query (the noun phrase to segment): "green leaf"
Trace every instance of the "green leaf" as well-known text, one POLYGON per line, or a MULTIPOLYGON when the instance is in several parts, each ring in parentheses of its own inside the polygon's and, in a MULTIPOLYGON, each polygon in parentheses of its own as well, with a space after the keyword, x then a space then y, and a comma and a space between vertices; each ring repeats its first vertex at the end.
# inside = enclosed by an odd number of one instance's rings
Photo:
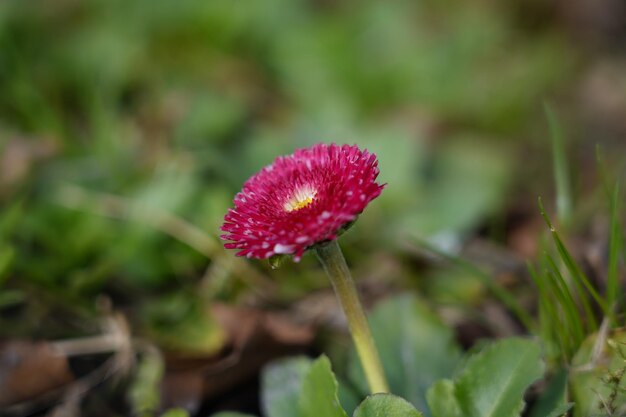
POLYGON ((544 417, 564 417, 569 410, 574 406, 574 403, 568 403, 557 406, 552 412, 551 412, 544 417))
MULTIPOLYGON (((428 175, 422 178, 421 188, 409 190, 414 199, 402 224, 404 228, 399 231, 406 234, 408 230, 414 236, 424 236, 434 238, 444 232, 465 232, 472 229, 484 216, 501 206, 506 193, 507 185, 511 179, 511 167, 508 154, 500 148, 487 143, 484 138, 469 136, 465 137, 446 137, 446 144, 427 157, 428 175)), ((416 178, 414 173, 407 178, 416 178)))
POLYGON ((626 371, 626 331, 619 329, 608 333, 600 332, 590 335, 583 343, 573 359, 570 375, 571 398, 575 404, 574 416, 579 417, 612 415, 621 416, 626 399, 623 376, 626 371))
POLYGON ((463 417, 462 413, 454 392, 455 389, 454 382, 450 380, 445 379, 437 382, 428 390, 427 397, 428 405, 433 416, 438 417, 463 417))
POLYGON ((415 409, 411 404, 402 398, 389 394, 374 394, 366 398, 355 411, 353 417, 422 417, 422 414, 415 409))
MULTIPOLYGON (((567 393, 567 370, 561 368, 550 381, 546 389, 539 398, 533 408, 530 417, 548 417, 561 410, 566 403, 567 393)), ((563 412, 560 414, 556 414, 556 416, 560 416, 563 412)))
MULTIPOLYGON (((347 417, 346 413, 341 406, 338 396, 338 383, 331 369, 331 365, 329 360, 326 356, 322 356, 314 362, 302 382, 302 387, 299 399, 299 417, 347 417)), ((290 415, 285 417, 295 417, 295 415, 290 415)))
POLYGON ((303 357, 297 357, 275 362, 269 365, 263 370, 262 379, 262 388, 261 399, 263 414, 267 417, 294 417, 298 416, 298 400, 300 393, 303 379, 310 369, 312 362, 310 359, 303 357))
MULTIPOLYGON (((161 417, 189 417, 189 413, 185 410, 181 408, 176 408, 168 410, 161 415, 161 417)), ((242 415, 234 414, 229 417, 231 417, 244 416, 242 415)), ((228 415, 224 416, 223 415, 220 417, 228 417, 228 415)))
POLYGON ((236 412, 221 412, 217 414, 214 414, 210 417, 255 417, 255 416, 248 414, 244 414, 236 412))
MULTIPOLYGON (((452 376, 460 361, 460 350, 455 341, 452 331, 446 326, 419 300, 411 296, 401 296, 381 303, 373 312, 369 319, 374 336, 392 392, 403 397, 421 410, 426 410, 426 391, 436 380, 452 376)), ((354 354, 349 369, 350 380, 365 394, 367 389, 360 364, 354 354)), ((424 411, 425 415, 430 416, 429 411, 424 411)))
POLYGON ((519 338, 510 338, 492 344, 469 359, 461 374, 454 382, 447 380, 439 381, 428 391, 428 402, 434 417, 518 417, 524 407, 523 396, 526 388, 543 374, 543 368, 539 346, 532 341, 519 338))
POLYGON ((540 355, 540 349, 536 342, 519 338, 511 338, 494 343, 470 359, 455 385, 455 394, 463 413, 469 417, 518 417, 524 406, 523 396, 526 389, 530 384, 542 376, 544 367, 540 355))
POLYGON ((345 379, 338 377, 338 382, 339 386, 338 391, 338 395, 341 404, 348 414, 352 414, 357 407, 361 401, 363 397, 358 391, 351 383, 347 383, 345 379))

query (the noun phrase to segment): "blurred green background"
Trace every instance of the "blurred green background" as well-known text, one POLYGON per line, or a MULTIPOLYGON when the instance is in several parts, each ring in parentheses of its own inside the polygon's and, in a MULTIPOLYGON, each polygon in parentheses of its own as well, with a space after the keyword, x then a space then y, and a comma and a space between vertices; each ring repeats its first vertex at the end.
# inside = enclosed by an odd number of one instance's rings
MULTIPOLYGON (((515 225, 535 224, 537 195, 554 200, 551 141, 543 103, 550 102, 564 132, 575 200, 594 193, 596 181, 595 145, 603 147, 609 167, 623 167, 626 129, 626 12, 622 1, 422 0, 357 1, 325 0, 160 0, 3 0, 0 11, 0 337, 62 338, 94 333, 104 308, 124 311, 136 333, 172 350, 212 353, 221 347, 224 337, 204 311, 214 301, 245 305, 283 307, 328 284, 311 256, 273 272, 265 263, 242 261, 223 249, 217 237, 223 216, 245 179, 278 156, 317 142, 356 143, 378 154, 385 190, 342 241, 356 276, 381 276, 388 285, 414 289, 445 300, 468 301, 478 290, 472 282, 452 281, 440 270, 425 275, 413 253, 415 239, 425 239, 452 253, 479 235, 523 258, 533 256, 533 248, 518 242, 512 234, 515 225)), ((605 203, 588 199, 583 205, 581 226, 587 224, 586 210, 605 203)))

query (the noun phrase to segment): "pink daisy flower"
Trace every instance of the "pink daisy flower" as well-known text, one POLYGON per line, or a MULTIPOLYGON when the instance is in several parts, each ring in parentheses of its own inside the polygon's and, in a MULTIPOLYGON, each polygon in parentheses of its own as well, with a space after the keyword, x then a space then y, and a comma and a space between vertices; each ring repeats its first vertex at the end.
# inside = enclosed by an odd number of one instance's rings
POLYGON ((295 261, 299 261, 304 251, 318 243, 335 239, 348 224, 354 221, 370 202, 379 196, 384 186, 375 182, 379 172, 377 156, 356 146, 329 144, 317 144, 312 147, 296 150, 294 154, 280 157, 246 181, 241 192, 234 197, 234 209, 229 209, 221 230, 227 233, 220 237, 230 242, 223 245, 229 249, 238 249, 237 255, 263 259, 278 255, 293 255, 295 261))

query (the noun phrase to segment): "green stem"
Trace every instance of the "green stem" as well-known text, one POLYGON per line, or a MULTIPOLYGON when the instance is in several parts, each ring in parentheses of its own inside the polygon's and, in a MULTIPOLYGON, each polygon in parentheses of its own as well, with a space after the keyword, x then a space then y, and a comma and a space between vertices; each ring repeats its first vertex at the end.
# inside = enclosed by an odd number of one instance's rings
POLYGON ((371 393, 387 393, 389 390, 380 359, 369 328, 363 308, 359 300, 357 291, 344 257, 337 241, 334 240, 328 243, 317 246, 315 251, 327 274, 332 284, 337 297, 346 316, 350 331, 369 386, 371 393))

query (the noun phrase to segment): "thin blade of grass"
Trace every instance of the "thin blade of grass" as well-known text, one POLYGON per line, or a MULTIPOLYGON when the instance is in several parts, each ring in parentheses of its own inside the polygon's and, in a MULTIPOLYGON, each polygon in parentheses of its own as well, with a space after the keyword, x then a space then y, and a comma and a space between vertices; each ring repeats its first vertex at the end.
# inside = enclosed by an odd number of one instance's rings
POLYGON ((610 221, 607 281, 607 291, 606 295, 607 305, 614 319, 617 304, 619 304, 624 301, 619 296, 619 281, 618 268, 620 256, 626 259, 626 252, 624 252, 624 237, 621 231, 621 224, 619 216, 620 204, 620 184, 618 180, 611 188, 608 171, 600 145, 596 145, 596 159, 601 183, 610 206, 610 221))
POLYGON ((554 176, 557 196, 556 200, 557 214, 560 221, 566 223, 569 221, 572 211, 573 204, 571 194, 571 187, 569 171, 565 149, 563 130, 554 111, 548 103, 544 103, 544 109, 548 122, 552 144, 553 156, 554 176))
MULTIPOLYGON (((592 297, 600 307, 605 315, 608 315, 608 309, 605 300, 601 298, 598 293, 591 284, 588 279, 578 266, 562 241, 556 229, 553 225, 543 206, 541 198, 539 198, 539 205, 542 216, 550 229, 553 240, 562 261, 569 273, 573 281, 580 289, 581 284, 592 297)), ((582 297, 583 293, 581 290, 581 301, 583 305, 588 304, 586 297, 582 297)))
MULTIPOLYGON (((584 339, 585 331, 573 296, 567 284, 554 260, 550 255, 546 254, 546 260, 552 271, 552 273, 547 274, 549 277, 557 296, 561 302, 562 307, 567 318, 568 325, 571 327, 574 340, 576 346, 580 345, 584 339)), ((595 329, 597 326, 594 316, 587 303, 589 310, 585 310, 585 314, 590 318, 590 326, 595 329)))
POLYGON ((553 297, 552 301, 560 314, 557 320, 551 324, 562 341, 564 348, 562 355, 563 363, 568 363, 578 348, 577 340, 580 339, 580 332, 572 329, 579 328, 583 325, 574 302, 569 302, 567 294, 571 296, 571 292, 564 292, 557 277, 553 272, 553 264, 546 251, 544 258, 543 256, 541 260, 541 264, 546 277, 546 281, 550 287, 551 294, 553 297))
POLYGON ((547 289, 543 279, 538 273, 531 263, 527 261, 527 267, 531 278, 535 284, 539 292, 539 334, 546 343, 551 341, 559 347, 555 355, 549 352, 549 356, 559 358, 563 356, 568 357, 569 353, 572 349, 568 346, 568 339, 565 335, 566 331, 557 325, 561 321, 560 318, 561 315, 558 309, 558 304, 554 301, 553 293, 547 289))
POLYGON ((620 185, 618 181, 615 185, 611 198, 611 203, 610 226, 608 264, 606 301, 612 317, 616 304, 619 304, 621 300, 618 300, 619 286, 618 266, 620 257, 620 248, 622 244, 622 238, 619 217, 619 197, 620 185))

